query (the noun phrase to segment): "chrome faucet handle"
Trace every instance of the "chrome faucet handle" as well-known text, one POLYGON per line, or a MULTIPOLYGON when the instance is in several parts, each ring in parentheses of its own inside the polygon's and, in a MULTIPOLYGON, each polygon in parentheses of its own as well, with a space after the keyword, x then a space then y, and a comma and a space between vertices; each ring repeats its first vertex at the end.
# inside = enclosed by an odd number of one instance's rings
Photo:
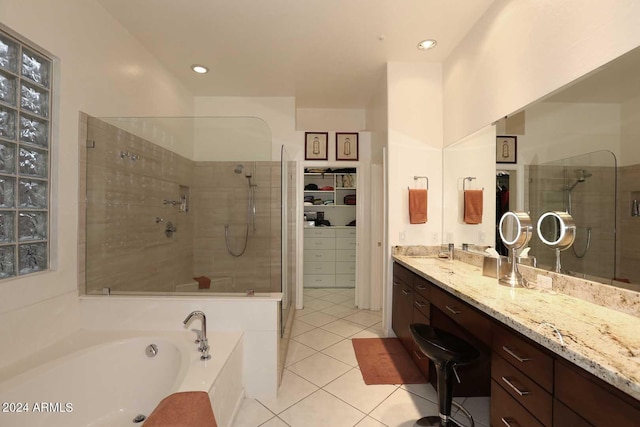
POLYGON ((200 343, 199 349, 198 350, 203 353, 202 354, 200 358, 202 360, 209 360, 211 357, 209 353, 210 348, 208 344, 208 340, 207 339, 203 339, 200 343))
POLYGON ((199 343, 202 341, 202 334, 201 330, 197 329, 192 329, 190 330, 196 333, 196 338, 194 341, 194 343, 198 344, 199 343))

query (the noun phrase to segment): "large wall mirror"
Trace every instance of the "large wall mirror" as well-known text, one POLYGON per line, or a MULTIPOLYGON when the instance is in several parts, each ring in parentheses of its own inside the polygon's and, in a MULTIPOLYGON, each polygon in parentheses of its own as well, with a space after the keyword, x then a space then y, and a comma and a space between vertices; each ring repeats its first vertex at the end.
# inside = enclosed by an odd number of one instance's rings
MULTIPOLYGON (((489 162, 494 175, 493 186, 484 196, 492 196, 499 217, 503 210, 528 210, 534 222, 546 211, 562 211, 570 213, 574 219, 576 228, 574 245, 563 253, 563 268, 568 274, 640 291, 640 214, 637 207, 640 202, 640 80, 636 77, 640 66, 640 48, 637 48, 570 84, 498 122, 494 131, 496 135, 513 137, 516 158, 507 163, 489 162)), ((537 237, 530 242, 530 255, 537 257, 539 268, 554 269, 554 255, 537 237)), ((464 235, 465 243, 496 246, 495 240, 481 240, 471 232, 464 235)), ((456 161, 457 144, 445 148, 445 164, 456 161)), ((445 189, 456 184, 445 174, 444 181, 445 189)), ((494 144, 492 155, 497 157, 494 144)))

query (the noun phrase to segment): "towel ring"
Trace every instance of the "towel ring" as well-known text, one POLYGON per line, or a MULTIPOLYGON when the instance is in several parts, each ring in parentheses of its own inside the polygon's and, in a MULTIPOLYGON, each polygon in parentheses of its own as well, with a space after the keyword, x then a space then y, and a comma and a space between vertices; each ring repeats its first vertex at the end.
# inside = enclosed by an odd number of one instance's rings
MULTIPOLYGON (((467 176, 469 177, 463 177, 463 191, 466 191, 466 181, 469 181, 471 185, 471 181, 476 179, 476 177, 467 176)), ((483 186, 482 191, 484 191, 484 187, 483 186)))
MULTIPOLYGON (((415 176, 413 177, 414 181, 417 181, 419 179, 425 179, 426 181, 426 185, 427 191, 429 188, 429 178, 426 176, 415 176)), ((409 186, 408 189, 410 189, 409 186)))

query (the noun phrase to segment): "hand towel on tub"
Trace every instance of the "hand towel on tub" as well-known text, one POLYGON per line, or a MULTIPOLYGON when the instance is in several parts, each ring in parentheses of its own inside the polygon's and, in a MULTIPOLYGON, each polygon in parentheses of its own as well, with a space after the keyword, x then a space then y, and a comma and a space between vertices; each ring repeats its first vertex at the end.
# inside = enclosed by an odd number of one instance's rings
POLYGON ((483 205, 483 190, 464 190, 464 222, 468 224, 478 224, 482 223, 483 205))
POLYGON ((198 282, 198 289, 210 289, 211 279, 206 276, 200 276, 198 277, 197 277, 192 278, 198 282))
POLYGON ((144 427, 218 427, 215 420, 208 393, 201 391, 193 391, 189 392, 180 392, 172 394, 161 401, 144 423, 144 427))
POLYGON ((427 222, 428 218, 427 214, 428 192, 426 189, 409 189, 409 206, 410 224, 422 224, 427 222))

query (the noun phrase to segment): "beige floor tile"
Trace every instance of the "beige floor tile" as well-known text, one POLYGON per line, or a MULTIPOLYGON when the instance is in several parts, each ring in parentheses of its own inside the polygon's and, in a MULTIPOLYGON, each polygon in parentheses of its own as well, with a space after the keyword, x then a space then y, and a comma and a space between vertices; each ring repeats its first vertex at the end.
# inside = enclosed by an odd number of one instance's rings
POLYGON ((257 401, 254 399, 244 399, 232 427, 256 427, 267 421, 275 415, 257 401))
POLYGON ((259 427, 288 427, 288 424, 287 424, 279 418, 275 417, 263 424, 259 427))
POLYGON ((315 310, 322 310, 333 306, 337 303, 332 302, 322 299, 315 299, 308 301, 310 300, 305 299, 304 302, 304 306, 305 308, 309 308, 315 310))
POLYGON ((340 303, 342 305, 347 307, 356 308, 355 297, 353 297, 348 300, 344 302, 340 303))
POLYGON ((355 426, 357 427, 387 427, 387 426, 372 418, 367 416, 361 421, 355 426))
POLYGON ((385 338, 384 332, 380 331, 373 330, 367 329, 364 330, 359 332, 350 337, 351 338, 385 338))
POLYGON ((295 319, 295 320, 292 325, 291 330, 291 337, 294 337, 301 334, 309 331, 316 328, 316 326, 311 325, 302 321, 299 319, 295 319))
POLYGON ((266 407, 275 414, 279 414, 301 400, 318 390, 318 387, 287 369, 285 369, 280 387, 276 398, 262 399, 258 399, 260 403, 266 407))
POLYGON ((346 307, 342 305, 338 304, 319 311, 340 318, 342 318, 358 312, 358 309, 353 307, 346 307))
POLYGON ((322 297, 320 297, 320 300, 330 302, 334 304, 338 304, 346 302, 351 300, 355 298, 354 297, 349 295, 333 294, 322 297))
POLYGON ((331 292, 324 289, 316 288, 305 288, 303 292, 303 294, 306 298, 306 296, 317 298, 329 295, 331 294, 331 292))
POLYGON ((365 417, 365 414, 359 411, 326 392, 322 390, 320 390, 298 403, 281 414, 279 417, 292 427, 352 427, 365 417))
POLYGON ((344 318, 344 319, 352 322, 357 323, 366 327, 370 327, 380 322, 380 316, 372 313, 360 310, 362 311, 358 312, 344 318))
POLYGON ((323 389, 363 412, 368 413, 381 403, 398 388, 394 385, 366 385, 359 369, 353 368, 352 370, 336 379, 324 387, 323 389))
POLYGON ((342 362, 354 367, 358 365, 355 353, 351 339, 345 339, 321 351, 323 353, 330 356, 342 362))
POLYGON ((405 384, 401 385, 401 388, 428 400, 434 403, 437 403, 437 393, 433 386, 429 383, 424 384, 405 384))
POLYGON ((345 338, 349 337, 363 330, 365 327, 356 323, 351 322, 344 320, 337 320, 320 327, 323 329, 341 336, 345 338))
POLYGON ((339 319, 335 317, 321 312, 315 312, 298 318, 298 319, 306 323, 319 327, 339 319))
POLYGON ((399 387, 396 391, 370 413, 369 416, 389 426, 413 426, 416 420, 424 416, 438 414, 438 409, 436 404, 420 397, 399 387))
POLYGON ((305 316, 309 314, 317 311, 318 310, 308 308, 305 308, 301 309, 296 309, 295 316, 295 318, 299 318, 305 316))
MULTIPOLYGON (((476 426, 490 426, 490 397, 469 397, 464 400, 463 405, 466 410, 470 412, 474 419, 476 426)), ((460 413, 456 413, 455 419, 460 421, 465 426, 470 425, 466 417, 460 413)))
POLYGON ((318 351, 311 348, 292 339, 289 342, 289 348, 288 346, 286 361, 285 366, 288 366, 298 362, 316 353, 318 351))
POLYGON ((320 387, 324 386, 335 379, 349 371, 352 367, 320 352, 303 360, 288 367, 289 370, 310 382, 320 387))
POLYGON ((315 350, 320 351, 332 345, 337 343, 343 339, 341 336, 332 333, 321 329, 315 329, 297 336, 291 339, 314 349, 315 350))

